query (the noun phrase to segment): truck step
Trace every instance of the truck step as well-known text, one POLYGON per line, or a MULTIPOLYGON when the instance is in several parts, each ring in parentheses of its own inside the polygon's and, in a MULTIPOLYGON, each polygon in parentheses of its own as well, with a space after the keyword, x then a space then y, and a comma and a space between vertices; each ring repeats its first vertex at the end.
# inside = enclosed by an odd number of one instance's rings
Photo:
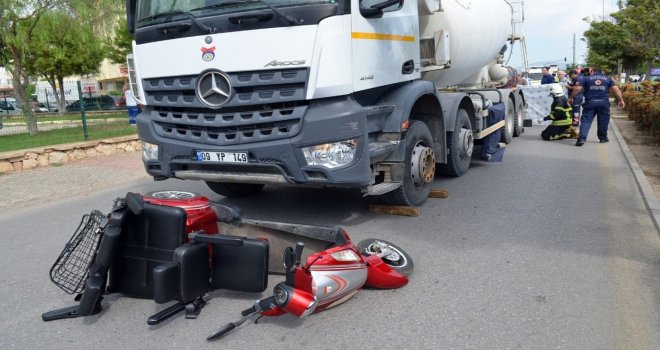
POLYGON ((395 190, 401 186, 401 183, 394 183, 384 182, 370 187, 368 192, 367 195, 381 195, 392 191, 395 190))
POLYGON ((369 150, 370 158, 374 159, 374 158, 385 155, 389 155, 392 151, 393 152, 399 147, 398 142, 370 142, 369 145, 369 150))

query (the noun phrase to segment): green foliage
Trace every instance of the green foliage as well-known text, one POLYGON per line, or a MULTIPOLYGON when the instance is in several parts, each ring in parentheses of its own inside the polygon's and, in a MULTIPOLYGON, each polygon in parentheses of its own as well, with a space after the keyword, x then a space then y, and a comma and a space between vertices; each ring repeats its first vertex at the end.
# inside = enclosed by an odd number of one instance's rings
POLYGON ((34 95, 36 92, 36 84, 30 83, 26 88, 26 93, 30 96, 34 95))
POLYGON ((126 65, 126 56, 132 52, 132 36, 128 31, 126 18, 122 17, 117 22, 114 28, 114 36, 107 39, 104 45, 104 50, 107 56, 113 63, 126 65))
POLYGON ((616 71, 618 59, 621 59, 625 70, 630 71, 637 71, 640 67, 646 65, 649 69, 654 59, 660 56, 660 21, 656 20, 660 17, 660 3, 656 0, 628 0, 626 6, 620 3, 620 10, 610 15, 615 22, 599 21, 590 21, 591 28, 584 33, 589 42, 588 62, 589 66, 599 66, 612 72, 616 71))
POLYGON ((618 58, 622 57, 623 53, 625 49, 627 34, 621 27, 614 23, 602 21, 597 22, 591 22, 591 28, 583 34, 588 40, 589 45, 588 60, 589 66, 597 66, 611 72, 616 70, 617 66, 618 58))
POLYGON ((26 69, 33 75, 43 75, 50 81, 57 81, 61 78, 72 75, 82 75, 96 72, 103 58, 102 47, 93 33, 91 24, 80 23, 69 11, 57 10, 44 15, 37 31, 33 35, 29 47, 32 54, 27 62, 26 69))
POLYGON ((625 85, 623 91, 623 96, 626 103, 629 117, 641 126, 660 142, 660 83, 656 82, 645 81, 636 86, 629 84, 625 85))

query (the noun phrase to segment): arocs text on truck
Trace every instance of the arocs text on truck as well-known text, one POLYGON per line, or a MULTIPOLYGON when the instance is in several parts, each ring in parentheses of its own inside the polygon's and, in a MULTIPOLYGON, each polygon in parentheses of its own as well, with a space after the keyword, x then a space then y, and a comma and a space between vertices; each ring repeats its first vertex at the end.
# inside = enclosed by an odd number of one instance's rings
POLYGON ((127 0, 128 27, 134 38, 132 55, 128 58, 131 86, 144 109, 137 119, 139 136, 144 143, 144 163, 147 172, 157 180, 169 178, 203 180, 217 193, 227 196, 244 196, 257 192, 266 184, 290 184, 302 186, 360 188, 365 194, 382 196, 383 201, 400 205, 419 205, 426 200, 436 173, 458 177, 468 171, 475 142, 504 125, 503 142, 523 132, 523 96, 518 90, 501 88, 514 78, 515 71, 502 64, 507 45, 520 37, 513 31, 513 2, 501 0, 411 0, 127 0), (507 108, 505 121, 489 127, 486 123, 488 105, 503 102, 507 108))

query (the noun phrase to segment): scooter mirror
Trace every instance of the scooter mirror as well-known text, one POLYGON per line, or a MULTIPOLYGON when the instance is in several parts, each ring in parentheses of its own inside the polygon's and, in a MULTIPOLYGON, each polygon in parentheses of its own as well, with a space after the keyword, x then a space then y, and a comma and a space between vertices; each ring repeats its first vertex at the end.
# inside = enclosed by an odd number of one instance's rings
POLYGON ((287 270, 294 266, 296 257, 295 254, 294 249, 291 247, 286 247, 284 251, 283 261, 283 265, 286 270, 287 270))

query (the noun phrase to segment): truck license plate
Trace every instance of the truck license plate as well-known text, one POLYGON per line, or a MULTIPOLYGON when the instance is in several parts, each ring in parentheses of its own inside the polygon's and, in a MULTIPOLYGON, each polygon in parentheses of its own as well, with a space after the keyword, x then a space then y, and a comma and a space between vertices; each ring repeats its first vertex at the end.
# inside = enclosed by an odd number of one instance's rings
POLYGON ((246 152, 228 152, 206 151, 197 151, 196 156, 198 161, 207 162, 212 162, 235 163, 248 163, 248 156, 246 152))

